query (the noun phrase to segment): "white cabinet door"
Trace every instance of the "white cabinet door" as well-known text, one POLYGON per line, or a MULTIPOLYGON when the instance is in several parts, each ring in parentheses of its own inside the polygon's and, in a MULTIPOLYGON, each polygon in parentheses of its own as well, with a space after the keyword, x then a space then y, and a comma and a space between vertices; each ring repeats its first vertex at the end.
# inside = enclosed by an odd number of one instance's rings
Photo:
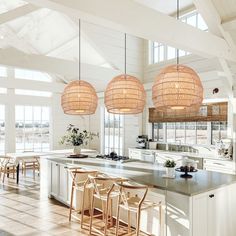
POLYGON ((59 198, 60 198, 65 202, 69 201, 68 200, 68 174, 67 167, 65 165, 61 165, 60 163, 59 168, 59 198))
POLYGON ((56 196, 58 195, 59 191, 59 165, 57 163, 53 162, 51 162, 51 195, 56 196))
MULTIPOLYGON (((224 236, 222 235, 229 236, 234 236, 236 228, 236 222, 235 217, 232 217, 232 214, 236 214, 231 212, 231 208, 236 209, 236 203, 235 199, 231 198, 233 186, 235 189, 235 185, 229 185, 223 188, 213 191, 198 195, 193 197, 193 236, 224 236)), ((236 190, 233 191, 236 192, 236 190)))

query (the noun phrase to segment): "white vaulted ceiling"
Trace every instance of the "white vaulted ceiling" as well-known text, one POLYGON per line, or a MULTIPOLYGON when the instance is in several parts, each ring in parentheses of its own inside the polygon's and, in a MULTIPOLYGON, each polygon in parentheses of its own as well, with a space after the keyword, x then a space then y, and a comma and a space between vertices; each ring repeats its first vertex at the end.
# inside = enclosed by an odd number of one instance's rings
POLYGON ((143 80, 152 80, 145 76, 147 65, 145 42, 149 40, 159 41, 191 52, 198 55, 192 66, 199 72, 214 71, 222 71, 227 76, 232 72, 234 77, 235 63, 227 60, 236 60, 235 54, 230 52, 236 41, 236 27, 229 23, 235 18, 235 0, 180 0, 180 7, 182 12, 196 8, 201 13, 199 6, 210 11, 205 11, 206 16, 213 17, 209 20, 204 18, 209 26, 209 32, 203 32, 181 22, 177 22, 172 16, 176 14, 176 0, 99 0, 95 1, 89 0, 71 0, 67 1, 61 0, 0 0, 0 64, 6 62, 10 65, 22 66, 26 65, 31 69, 38 69, 50 73, 55 73, 67 81, 73 79, 77 76, 78 54, 78 17, 82 18, 82 56, 83 70, 82 74, 89 82, 93 83, 98 91, 103 91, 107 84, 113 76, 122 73, 124 69, 124 33, 128 32, 127 51, 127 71, 143 80), (218 26, 222 23, 226 33, 224 36, 218 26), (22 62, 16 63, 16 58, 23 57, 22 62), (209 6, 215 7, 216 12, 212 12, 209 6), (9 52, 15 57, 6 58, 9 52), (218 58, 223 59, 220 64, 218 58), (219 13, 219 18, 214 18, 219 13), (231 38, 227 37, 227 33, 231 38), (225 67, 223 71, 222 65, 225 67))

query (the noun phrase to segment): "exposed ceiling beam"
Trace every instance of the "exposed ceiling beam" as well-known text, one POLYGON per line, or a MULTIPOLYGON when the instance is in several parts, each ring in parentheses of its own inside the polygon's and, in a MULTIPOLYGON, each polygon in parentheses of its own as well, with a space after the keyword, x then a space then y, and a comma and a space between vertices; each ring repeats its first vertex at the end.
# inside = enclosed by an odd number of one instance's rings
MULTIPOLYGON (((236 47, 229 33, 225 31, 226 30, 222 27, 221 18, 211 0, 193 0, 194 3, 198 11, 202 16, 206 22, 211 32, 225 39, 229 46, 232 50, 236 50, 236 47)), ((233 94, 233 87, 234 81, 233 77, 232 72, 231 72, 226 59, 218 57, 220 63, 223 70, 226 76, 222 76, 222 80, 226 80, 225 86, 229 96, 230 98, 233 94)))
POLYGON ((40 8, 36 6, 31 4, 27 4, 22 6, 21 6, 12 10, 5 12, 1 14, 0 15, 0 25, 1 25, 8 22, 16 19, 30 13, 39 9, 40 8))
MULTIPOLYGON (((46 56, 34 54, 27 54, 13 48, 9 48, 5 49, 0 49, 0 64, 10 66, 40 71, 56 75, 61 75, 59 76, 65 77, 69 80, 74 79, 78 77, 78 62, 65 60, 46 56)), ((82 79, 90 79, 97 82, 103 78, 108 80, 113 78, 116 75, 120 73, 120 71, 109 68, 102 67, 94 65, 91 65, 82 63, 81 68, 81 75, 82 79)))
POLYGON ((193 27, 177 20, 172 17, 161 13, 130 0, 66 0, 68 1, 60 0, 26 0, 29 2, 38 6, 45 7, 62 12, 68 15, 81 18, 89 22, 102 25, 122 32, 126 32, 135 36, 154 41, 162 42, 170 45, 202 56, 209 57, 215 56, 220 58, 224 58, 232 61, 236 61, 236 53, 230 49, 225 40, 210 33, 207 33, 193 27))
POLYGON ((235 18, 230 21, 225 22, 222 24, 225 30, 229 31, 234 30, 236 30, 236 18, 235 18))

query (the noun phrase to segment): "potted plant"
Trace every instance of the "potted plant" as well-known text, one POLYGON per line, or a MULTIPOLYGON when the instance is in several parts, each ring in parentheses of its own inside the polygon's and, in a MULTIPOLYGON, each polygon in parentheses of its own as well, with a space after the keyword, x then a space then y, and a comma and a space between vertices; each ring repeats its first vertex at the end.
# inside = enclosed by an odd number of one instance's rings
POLYGON ((172 179, 175 175, 175 170, 176 162, 173 160, 166 160, 164 164, 164 167, 166 167, 166 176, 168 177, 172 177, 172 179))
POLYGON ((89 132, 85 130, 84 129, 81 133, 79 128, 74 126, 75 125, 70 124, 67 128, 66 133, 64 136, 62 136, 60 143, 63 144, 71 146, 75 147, 74 148, 74 154, 80 154, 82 145, 83 146, 85 146, 87 145, 89 140, 91 140, 95 137, 98 137, 99 135, 95 133, 89 132))

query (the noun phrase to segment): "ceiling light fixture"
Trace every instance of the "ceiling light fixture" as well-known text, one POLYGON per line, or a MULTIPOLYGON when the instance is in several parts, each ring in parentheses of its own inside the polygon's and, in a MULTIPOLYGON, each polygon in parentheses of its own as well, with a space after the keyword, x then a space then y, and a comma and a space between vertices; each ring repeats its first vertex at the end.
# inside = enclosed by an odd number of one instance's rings
POLYGON ((118 114, 137 114, 143 112, 146 100, 146 93, 143 84, 135 77, 127 74, 126 70, 127 70, 126 56, 127 52, 126 41, 126 33, 125 36, 125 41, 124 70, 124 74, 114 77, 109 83, 105 91, 105 105, 109 113, 118 114))
MULTIPOLYGON (((156 109, 161 111, 174 110, 184 110, 193 107, 196 109, 198 109, 202 103, 203 99, 203 87, 200 79, 196 72, 191 68, 184 65, 179 65, 179 49, 177 49, 177 64, 169 66, 163 69, 157 77, 152 88, 152 98, 154 105, 156 109)), ((179 20, 179 0, 177 0, 177 20, 179 20)))
POLYGON ((81 80, 81 23, 79 19, 79 66, 78 68, 79 80, 75 80, 70 82, 65 88, 63 93, 61 97, 61 105, 65 114, 74 115, 90 115, 95 113, 97 107, 98 99, 96 92, 93 86, 89 83, 85 81, 81 80))

